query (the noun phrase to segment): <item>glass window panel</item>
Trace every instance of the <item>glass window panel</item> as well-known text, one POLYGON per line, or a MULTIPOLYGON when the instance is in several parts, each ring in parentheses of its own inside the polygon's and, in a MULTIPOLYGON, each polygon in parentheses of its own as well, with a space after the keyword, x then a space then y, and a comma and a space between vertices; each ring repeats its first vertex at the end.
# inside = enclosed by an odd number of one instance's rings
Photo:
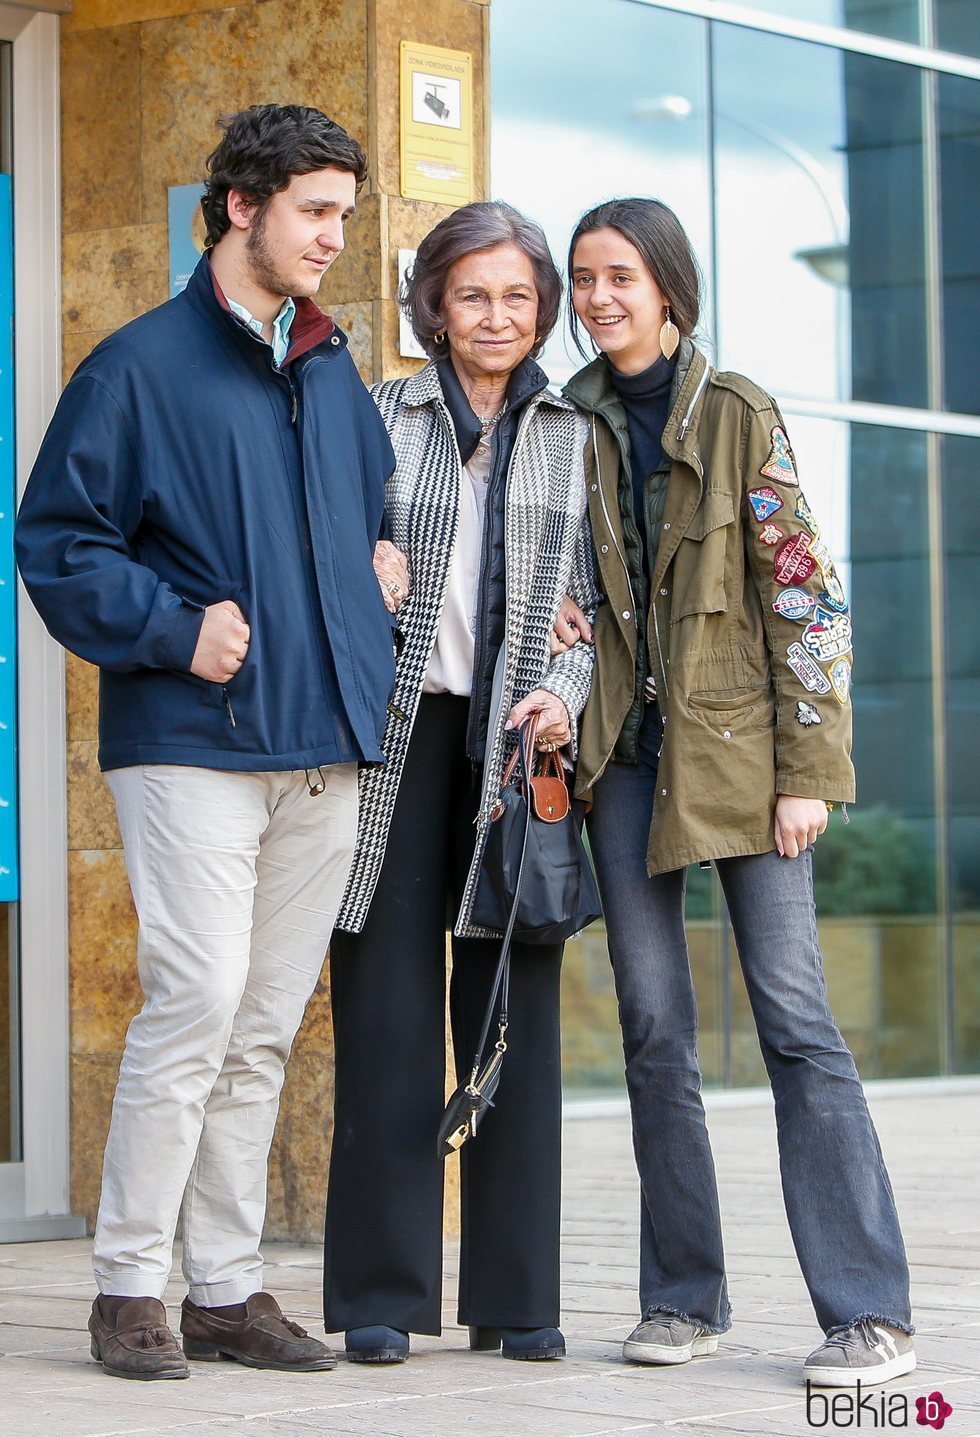
POLYGON ((921 74, 910 67, 725 25, 712 27, 717 194, 718 342, 722 366, 745 372, 778 394, 923 406, 926 402, 925 344, 911 340, 924 335, 921 74))
POLYGON ((852 396, 856 400, 924 407, 928 402, 925 331, 925 275, 923 202, 922 71, 853 54, 842 56, 845 96, 849 207, 851 216, 849 263, 852 332, 851 337, 852 396))
MULTIPOLYGON (((493 196, 509 201, 543 224, 560 270, 564 273, 569 236, 581 213, 601 201, 619 195, 647 194, 661 199, 678 210, 707 269, 710 265, 710 212, 707 156, 706 49, 707 24, 702 20, 611 0, 563 0, 559 25, 554 5, 515 0, 495 0, 490 11, 493 111, 491 162, 493 196), (651 54, 670 56, 670 94, 665 93, 650 62, 651 54), (670 104, 679 97, 683 113, 678 118, 670 104), (607 57, 597 64, 597 50, 607 57)), ((562 323, 547 345, 541 363, 553 381, 562 382, 583 364, 562 323)))
POLYGON ((859 797, 848 827, 835 818, 816 848, 816 891, 832 1002, 868 1077, 936 1073, 941 1069, 944 992, 943 925, 937 911, 938 897, 934 765, 929 530, 927 495, 928 438, 918 433, 855 424, 850 439, 850 593, 855 622, 854 755, 859 797))
POLYGON ((578 938, 566 945, 562 970, 561 1001, 562 1047, 562 1079, 566 1095, 577 1097, 618 1095, 624 1090, 624 1061, 614 982, 606 944, 604 926, 597 922, 578 938))
POLYGON ((752 8, 791 20, 804 20, 915 43, 919 37, 919 0, 748 0, 752 8))
POLYGON ((977 379, 980 326, 980 247, 977 242, 977 197, 980 193, 980 82, 952 76, 939 76, 939 167, 942 273, 942 298, 945 407, 955 412, 980 413, 980 389, 977 379))
POLYGON ((977 738, 980 727, 980 630, 975 620, 980 561, 980 509, 977 474, 980 463, 980 439, 948 436, 941 443, 946 559, 947 758, 949 771, 951 900, 952 913, 955 1035, 954 1042, 955 1068, 962 1073, 980 1070, 980 768, 977 738))
POLYGON ((961 54, 980 57, 980 7, 975 0, 934 0, 935 12, 936 44, 939 48, 961 54))

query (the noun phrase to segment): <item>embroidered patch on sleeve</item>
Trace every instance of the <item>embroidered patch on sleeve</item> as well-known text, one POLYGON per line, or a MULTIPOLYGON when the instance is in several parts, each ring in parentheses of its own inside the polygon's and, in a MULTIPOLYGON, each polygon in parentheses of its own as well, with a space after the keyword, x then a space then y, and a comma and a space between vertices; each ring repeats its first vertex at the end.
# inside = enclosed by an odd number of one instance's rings
POLYGON ((767 520, 783 506, 783 501, 774 489, 769 486, 763 486, 748 492, 748 498, 757 520, 763 522, 767 520))
POLYGON ((807 651, 820 662, 829 663, 852 650, 852 626, 848 615, 831 613, 818 606, 814 621, 803 630, 802 641, 807 651))
POLYGON ((818 536, 812 536, 810 544, 810 552, 820 569, 823 576, 833 570, 833 564, 829 549, 823 540, 818 536))
POLYGON ((799 481, 796 472, 794 455, 785 431, 778 425, 771 430, 771 450, 766 462, 759 471, 762 477, 769 478, 787 486, 798 486, 799 481))
POLYGON ((822 721, 820 714, 814 706, 804 701, 800 700, 797 704, 797 721, 802 725, 806 727, 815 725, 819 725, 822 721))
POLYGON ((832 566, 829 570, 824 572, 825 591, 820 595, 820 602, 826 607, 840 613, 848 613, 848 604, 843 587, 832 566))
POLYGON ((796 515, 811 531, 815 535, 819 535, 819 530, 814 516, 802 492, 801 492, 798 498, 795 510, 796 515))
POLYGON ((844 657, 835 660, 829 670, 830 682, 835 696, 842 705, 847 703, 850 689, 851 675, 851 661, 844 657))
POLYGON ((804 581, 812 575, 816 567, 816 561, 809 553, 812 536, 805 531, 801 531, 783 542, 774 554, 774 571, 777 582, 782 585, 804 581))
POLYGON ((763 526, 758 536, 760 542, 769 546, 775 546, 786 537, 785 531, 775 524, 766 522, 763 526))
POLYGON ((825 694, 831 691, 831 683, 813 659, 799 643, 792 643, 787 652, 787 663, 808 691, 819 694, 825 694))
POLYGON ((781 590, 773 601, 772 606, 773 611, 781 617, 794 621, 801 622, 808 619, 812 612, 816 602, 813 596, 799 588, 792 587, 781 590))

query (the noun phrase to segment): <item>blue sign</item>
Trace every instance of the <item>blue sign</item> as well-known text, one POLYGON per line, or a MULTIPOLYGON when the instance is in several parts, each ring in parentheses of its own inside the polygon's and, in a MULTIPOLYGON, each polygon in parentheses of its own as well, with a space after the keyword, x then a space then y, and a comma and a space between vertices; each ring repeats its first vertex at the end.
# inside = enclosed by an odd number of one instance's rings
POLYGON ((176 297, 184 289, 203 252, 205 229, 199 202, 204 192, 203 183, 169 187, 168 196, 169 260, 170 264, 170 298, 176 297))
POLYGON ((13 350, 13 297, 14 289, 11 185, 10 175, 0 175, 0 902, 15 902, 19 895, 17 733, 17 633, 16 586, 13 547, 14 512, 16 503, 13 350))

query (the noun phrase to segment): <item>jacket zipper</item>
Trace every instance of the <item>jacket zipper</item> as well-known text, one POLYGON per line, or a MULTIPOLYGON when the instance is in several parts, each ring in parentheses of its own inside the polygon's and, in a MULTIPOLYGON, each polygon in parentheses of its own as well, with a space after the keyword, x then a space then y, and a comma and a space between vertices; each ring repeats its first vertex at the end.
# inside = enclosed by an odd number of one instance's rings
MULTIPOLYGON (((657 606, 657 592, 655 586, 652 596, 652 609, 656 644, 660 670, 663 681, 664 700, 669 698, 669 687, 662 647, 657 606)), ((706 364, 704 371, 699 381, 677 434, 678 442, 683 440, 691 421, 697 402, 707 383, 710 375, 710 366, 706 364)), ((691 458, 696 462, 699 474, 703 482, 703 468, 699 456, 693 452, 691 458)), ((666 718, 662 711, 662 719, 665 724, 666 718)))
MULTIPOLYGON (((311 604, 311 617, 321 623, 323 639, 317 646, 319 667, 324 692, 330 692, 331 684, 328 678, 325 645, 329 648, 329 641, 316 572, 316 557, 313 545, 312 527, 309 521, 307 490, 308 477, 306 463, 304 426, 298 422, 298 401, 300 382, 305 386, 309 369, 318 363, 325 362, 325 357, 313 355, 297 368, 297 381, 292 380, 291 374, 282 374, 291 392, 291 422, 295 427, 299 452, 305 531, 309 538, 311 562, 307 566, 307 589, 311 604)), ((349 754, 353 731, 348 718, 338 677, 334 687, 340 701, 340 712, 334 712, 332 725, 340 752, 349 754)), ((230 711, 231 723, 236 722, 230 711)))
MULTIPOLYGON (((493 457, 488 478, 486 504, 490 509, 490 514, 484 513, 483 531, 481 537, 481 557, 478 578, 476 611, 477 625, 474 637, 473 681, 465 742, 465 747, 475 776, 479 764, 474 755, 478 714, 482 698, 482 668, 486 643, 486 625, 480 616, 486 616, 489 581, 489 570, 493 547, 493 495, 495 486, 499 479, 499 449, 493 457)), ((466 482, 461 462, 460 487, 466 482)), ((506 599, 505 595, 505 629, 506 625, 506 599)), ((506 475, 503 484, 506 490, 506 475)))
MULTIPOLYGON (((594 413, 590 417, 591 433, 595 466, 597 491, 600 497, 600 502, 608 530, 617 554, 623 566, 631 603, 631 612, 638 627, 636 616, 636 603, 629 570, 625 557, 619 545, 615 530, 612 524, 603 489, 596 434, 596 419, 594 413)), ((593 778, 593 785, 602 776, 615 748, 616 738, 593 778)))
MULTIPOLYGON (((484 757, 480 804, 474 823, 478 822, 490 812, 489 771, 488 758, 492 735, 496 733, 503 710, 503 685, 501 685, 500 696, 496 710, 492 709, 488 717, 487 736, 487 753, 484 757)), ((509 467, 513 471, 519 458, 521 445, 538 405, 538 395, 533 395, 525 406, 519 420, 509 467)), ((507 492, 505 487, 504 502, 505 593, 505 627, 501 650, 506 651, 508 639, 507 630, 508 598, 506 590, 507 574, 506 552, 507 548, 507 492)), ((492 799, 496 803, 496 793, 492 799)))
POLYGON ((595 416, 591 415, 591 431, 597 480, 597 486, 601 505, 608 529, 618 556, 623 566, 629 592, 634 620, 636 615, 636 604, 629 569, 614 530, 606 503, 602 482, 596 435, 596 423, 595 416))
POLYGON ((699 381, 677 435, 678 442, 682 441, 690 424, 696 404, 710 377, 711 367, 706 362, 704 371, 699 381))

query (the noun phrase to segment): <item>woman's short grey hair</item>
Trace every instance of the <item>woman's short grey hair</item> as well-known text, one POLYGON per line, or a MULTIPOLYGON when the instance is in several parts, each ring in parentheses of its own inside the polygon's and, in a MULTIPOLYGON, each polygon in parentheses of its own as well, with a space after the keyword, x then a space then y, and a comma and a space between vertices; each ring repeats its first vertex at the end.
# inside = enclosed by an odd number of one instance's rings
POLYGON ((430 357, 440 358, 449 352, 445 336, 440 343, 435 338, 445 330, 444 298, 451 267, 466 255, 511 243, 527 255, 533 271, 538 303, 536 338, 530 356, 537 356, 555 326, 560 312, 562 282, 541 227, 509 204, 499 201, 476 202, 456 210, 438 223, 419 245, 416 258, 398 297, 418 342, 430 357))

